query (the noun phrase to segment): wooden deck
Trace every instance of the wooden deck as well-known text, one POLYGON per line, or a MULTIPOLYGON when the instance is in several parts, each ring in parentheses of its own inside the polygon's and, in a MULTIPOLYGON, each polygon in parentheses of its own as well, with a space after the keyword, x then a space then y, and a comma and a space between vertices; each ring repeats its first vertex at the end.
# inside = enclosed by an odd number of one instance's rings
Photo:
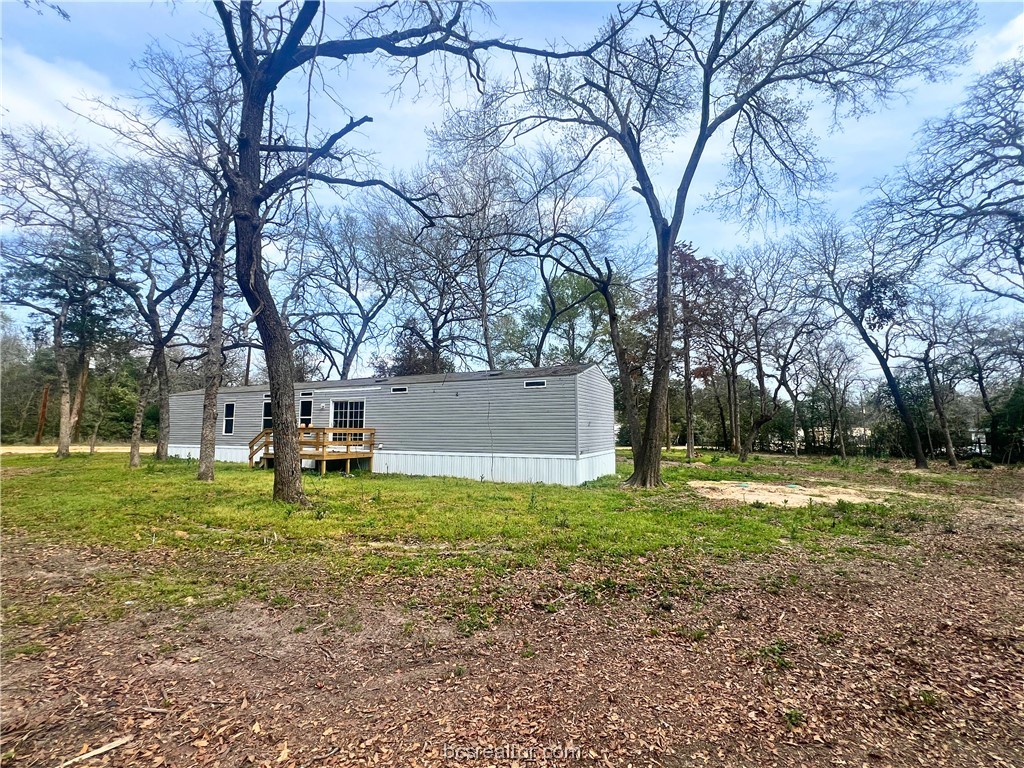
MULTIPOLYGON (((303 427, 298 430, 300 454, 301 459, 316 461, 321 475, 325 474, 328 461, 344 461, 346 474, 350 472, 352 459, 369 459, 370 472, 372 467, 375 439, 375 429, 360 429, 356 430, 336 428, 303 427)), ((249 444, 249 466, 254 467, 258 463, 261 468, 267 468, 274 459, 274 429, 263 429, 249 444)))

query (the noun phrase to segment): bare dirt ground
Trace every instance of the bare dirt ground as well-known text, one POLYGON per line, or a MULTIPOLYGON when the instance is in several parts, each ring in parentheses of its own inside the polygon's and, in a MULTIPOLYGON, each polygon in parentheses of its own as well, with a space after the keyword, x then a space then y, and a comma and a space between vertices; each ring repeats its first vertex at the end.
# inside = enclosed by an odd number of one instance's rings
MULTIPOLYGON (((3 444, 0 448, 0 455, 54 454, 57 448, 56 444, 49 445, 3 444)), ((129 444, 101 444, 96 446, 95 453, 128 453, 130 448, 129 444)), ((71 447, 72 453, 89 453, 89 446, 76 444, 71 447)), ((141 449, 142 455, 148 455, 153 453, 155 449, 155 444, 142 444, 141 449)))
MULTIPOLYGON (((580 564, 567 571, 541 566, 505 576, 372 577, 347 585, 310 565, 306 587, 274 600, 156 610, 125 606, 121 618, 16 623, 4 631, 2 764, 52 767, 111 743, 119 746, 73 765, 162 766, 532 765, 599 766, 1024 766, 1024 519, 1010 507, 991 506, 908 536, 909 546, 877 545, 867 556, 846 554, 841 542, 828 551, 785 550, 759 559, 727 562, 663 556, 610 566, 580 564)), ((157 549, 138 552, 52 545, 11 533, 3 538, 3 598, 43 609, 58 595, 85 599, 112 571, 142 579, 163 566, 245 575, 252 562, 226 554, 200 556, 157 549)))
POLYGON ((861 503, 875 501, 884 496, 884 492, 871 494, 862 489, 829 486, 823 487, 808 486, 794 483, 772 483, 732 481, 691 481, 687 484, 701 495, 710 499, 755 503, 796 506, 804 506, 810 500, 816 503, 833 504, 841 500, 853 503, 861 503))

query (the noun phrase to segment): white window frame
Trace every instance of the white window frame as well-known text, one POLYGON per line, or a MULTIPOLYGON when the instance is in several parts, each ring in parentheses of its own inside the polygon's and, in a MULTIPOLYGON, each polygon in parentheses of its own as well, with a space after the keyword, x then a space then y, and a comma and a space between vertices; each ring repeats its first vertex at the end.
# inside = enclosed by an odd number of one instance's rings
POLYGON ((300 427, 304 427, 309 428, 313 426, 313 414, 314 410, 313 406, 314 402, 312 397, 300 397, 298 417, 300 427), (309 402, 309 410, 310 412, 308 417, 309 423, 305 425, 302 424, 302 405, 309 402))
POLYGON ((538 379, 536 380, 528 380, 524 381, 524 388, 529 389, 533 389, 546 388, 547 384, 545 379, 538 379))
POLYGON ((222 418, 222 435, 229 436, 234 434, 234 424, 237 404, 233 401, 223 403, 222 418), (231 418, 227 416, 227 406, 230 405, 232 409, 232 413, 231 418), (227 432, 227 425, 229 418, 230 418, 232 430, 227 432))
POLYGON ((341 432, 352 432, 365 430, 366 417, 365 410, 366 401, 365 398, 332 398, 330 402, 329 429, 341 432), (334 427, 334 404, 341 402, 359 402, 363 403, 363 425, 359 427, 334 427))

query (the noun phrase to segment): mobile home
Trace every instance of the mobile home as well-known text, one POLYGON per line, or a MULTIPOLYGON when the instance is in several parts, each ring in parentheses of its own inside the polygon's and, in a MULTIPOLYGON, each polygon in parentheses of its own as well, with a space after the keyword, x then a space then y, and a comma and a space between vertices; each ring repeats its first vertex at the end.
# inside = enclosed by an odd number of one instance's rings
MULTIPOLYGON (((613 392, 611 384, 597 365, 570 365, 543 368, 355 379, 295 384, 295 405, 304 458, 324 468, 364 468, 375 472, 462 477, 510 482, 541 482, 573 486, 615 472, 613 392)), ((272 466, 273 434, 269 393, 265 386, 223 388, 218 395, 217 460, 272 466)), ((201 390, 171 395, 170 452, 176 456, 198 458, 203 394, 201 390)))

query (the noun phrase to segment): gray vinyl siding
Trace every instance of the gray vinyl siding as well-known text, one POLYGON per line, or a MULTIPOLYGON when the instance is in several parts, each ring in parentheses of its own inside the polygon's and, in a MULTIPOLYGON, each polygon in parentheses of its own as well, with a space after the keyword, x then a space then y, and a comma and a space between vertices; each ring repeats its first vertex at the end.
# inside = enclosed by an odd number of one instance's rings
MULTIPOLYGON (((414 376, 406 380, 304 383, 295 385, 297 418, 301 391, 313 391, 313 426, 331 427, 331 400, 361 400, 365 401, 364 427, 376 429, 376 443, 389 451, 473 453, 545 454, 573 456, 577 454, 577 434, 576 375, 545 376, 539 373, 535 378, 546 380, 543 388, 525 388, 525 377, 476 379, 471 381, 417 381, 414 376), (391 393, 392 386, 408 387, 406 393, 391 393)), ((264 388, 227 388, 218 394, 217 446, 245 446, 261 431, 264 388), (234 434, 222 435, 224 403, 235 402, 234 434)), ((201 428, 202 392, 189 392, 171 396, 171 444, 198 446, 201 428)), ((610 412, 610 386, 597 368, 587 369, 607 385, 610 412)))
POLYGON ((169 443, 173 445, 191 445, 198 446, 201 430, 203 393, 194 393, 172 394, 170 398, 170 430, 169 443))
POLYGON ((533 454, 576 455, 574 376, 547 378, 544 388, 525 388, 523 379, 439 384, 409 384, 407 393, 393 394, 389 385, 366 402, 366 426, 377 428, 376 440, 385 450, 409 451, 533 454))
MULTIPOLYGON (((239 390, 228 388, 218 393, 218 409, 216 429, 216 445, 224 447, 245 447, 262 429, 264 395, 266 391, 239 390), (226 403, 234 403, 234 432, 229 435, 223 434, 224 420, 224 407, 226 403)), ((191 392, 171 395, 170 412, 170 444, 198 446, 201 432, 203 394, 191 392)), ((296 413, 298 413, 298 396, 296 402, 296 413)))
POLYGON ((613 387, 599 368, 593 365, 576 376, 577 388, 577 421, 579 433, 579 454, 587 454, 615 449, 613 387))

